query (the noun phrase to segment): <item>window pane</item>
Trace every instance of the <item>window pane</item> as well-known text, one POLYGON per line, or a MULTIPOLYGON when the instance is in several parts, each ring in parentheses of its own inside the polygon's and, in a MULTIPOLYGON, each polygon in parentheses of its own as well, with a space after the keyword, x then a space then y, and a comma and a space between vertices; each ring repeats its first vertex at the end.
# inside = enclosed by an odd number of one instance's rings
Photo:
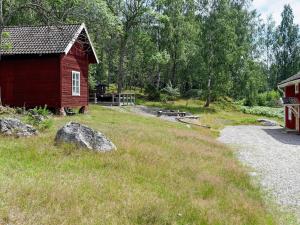
POLYGON ((72 95, 80 95, 80 73, 78 72, 74 72, 73 70, 72 75, 72 95))

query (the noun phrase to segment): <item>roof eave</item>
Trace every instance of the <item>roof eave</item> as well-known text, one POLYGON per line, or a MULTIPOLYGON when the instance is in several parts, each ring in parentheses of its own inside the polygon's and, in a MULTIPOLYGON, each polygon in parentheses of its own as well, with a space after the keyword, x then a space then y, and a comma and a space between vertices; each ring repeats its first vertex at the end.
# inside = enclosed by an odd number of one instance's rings
POLYGON ((85 30, 88 40, 92 50, 94 56, 97 64, 99 64, 99 60, 96 53, 95 49, 92 43, 88 32, 86 27, 84 23, 82 23, 82 24, 79 28, 70 42, 66 48, 65 47, 64 53, 67 55, 76 41, 83 30, 85 30))
POLYGON ((289 86, 297 84, 295 83, 300 83, 300 78, 290 81, 286 82, 282 82, 278 84, 278 88, 283 88, 289 86))

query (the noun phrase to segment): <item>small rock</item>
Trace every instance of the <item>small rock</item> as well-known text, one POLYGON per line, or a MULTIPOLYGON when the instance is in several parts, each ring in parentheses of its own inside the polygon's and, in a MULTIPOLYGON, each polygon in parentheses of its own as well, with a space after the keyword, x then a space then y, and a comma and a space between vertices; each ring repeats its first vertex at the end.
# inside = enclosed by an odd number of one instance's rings
POLYGON ((38 133, 36 129, 29 125, 22 123, 20 120, 12 118, 2 118, 4 119, 0 119, 0 133, 6 135, 10 135, 20 137, 26 137, 35 135, 38 133))
POLYGON ((264 126, 276 126, 279 124, 275 121, 274 121, 267 119, 260 119, 256 120, 259 122, 264 126))
POLYGON ((38 123, 44 122, 44 121, 48 119, 46 116, 41 115, 37 114, 38 115, 31 115, 34 120, 38 123))
POLYGON ((28 114, 33 115, 38 115, 38 112, 33 109, 29 109, 27 112, 28 114))
POLYGON ((70 122, 63 127, 57 132, 56 137, 55 139, 56 143, 71 143, 75 144, 80 147, 89 149, 94 150, 98 152, 106 152, 110 151, 115 150, 117 149, 115 145, 107 138, 101 133, 81 124, 73 122, 70 122))

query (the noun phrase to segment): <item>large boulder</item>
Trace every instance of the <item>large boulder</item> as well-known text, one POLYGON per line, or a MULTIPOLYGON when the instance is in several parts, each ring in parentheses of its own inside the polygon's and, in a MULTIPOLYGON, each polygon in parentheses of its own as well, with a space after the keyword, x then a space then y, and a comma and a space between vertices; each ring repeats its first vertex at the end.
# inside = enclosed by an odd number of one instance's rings
POLYGON ((1 134, 14 136, 21 137, 26 137, 35 135, 38 133, 36 129, 29 125, 22 123, 20 120, 12 118, 2 118, 4 119, 0 119, 0 132, 1 134))
POLYGON ((63 127, 57 132, 56 137, 55 139, 56 143, 71 143, 75 144, 80 147, 85 148, 86 148, 100 152, 106 152, 110 151, 115 150, 117 149, 115 145, 107 138, 101 133, 81 124, 73 122, 70 122, 63 127))

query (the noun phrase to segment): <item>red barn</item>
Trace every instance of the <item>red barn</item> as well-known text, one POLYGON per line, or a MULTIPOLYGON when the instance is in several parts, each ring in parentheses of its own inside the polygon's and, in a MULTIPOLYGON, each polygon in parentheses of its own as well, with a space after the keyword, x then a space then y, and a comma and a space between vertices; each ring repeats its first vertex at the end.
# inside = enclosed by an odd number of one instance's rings
POLYGON ((46 105, 50 108, 58 110, 62 114, 66 108, 75 108, 80 107, 84 110, 88 105, 88 72, 89 64, 99 63, 97 57, 86 28, 84 24, 79 25, 40 26, 12 27, 5 27, 4 32, 8 34, 6 39, 1 41, 11 47, 0 50, 1 57, 0 62, 0 77, 1 99, 3 105, 19 107, 33 107, 46 105))
POLYGON ((285 109, 285 117, 284 115, 285 122, 285 126, 287 129, 294 130, 300 132, 300 91, 299 87, 300 81, 300 73, 297 74, 279 83, 278 88, 282 90, 284 94, 283 101, 285 109))

